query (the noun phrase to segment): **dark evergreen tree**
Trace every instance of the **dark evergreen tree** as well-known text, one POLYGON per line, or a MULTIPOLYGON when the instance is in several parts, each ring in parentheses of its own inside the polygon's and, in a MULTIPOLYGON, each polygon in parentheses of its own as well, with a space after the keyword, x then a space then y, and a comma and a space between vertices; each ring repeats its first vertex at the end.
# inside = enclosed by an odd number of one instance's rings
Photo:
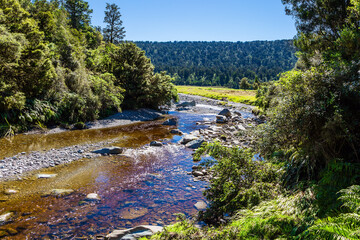
POLYGON ((81 0, 66 0, 65 5, 64 5, 69 14, 70 23, 73 28, 77 29, 81 29, 90 24, 91 20, 90 14, 94 11, 93 10, 89 8, 89 6, 88 2, 81 0))
POLYGON ((108 25, 103 29, 104 41, 112 43, 117 44, 123 40, 125 36, 124 26, 123 28, 122 23, 123 23, 121 19, 120 8, 115 4, 111 4, 107 3, 105 14, 104 21, 108 25))

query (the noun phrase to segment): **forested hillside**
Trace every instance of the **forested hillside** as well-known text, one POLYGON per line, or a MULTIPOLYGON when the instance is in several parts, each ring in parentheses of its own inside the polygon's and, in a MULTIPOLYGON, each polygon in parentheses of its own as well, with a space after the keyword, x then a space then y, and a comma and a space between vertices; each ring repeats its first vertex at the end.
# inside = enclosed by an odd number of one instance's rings
MULTIPOLYGON (((112 44, 110 40, 105 42, 100 31, 90 25, 92 11, 87 2, 80 0, 52 1, 40 0, 35 1, 25 0, 0 0, 0 129, 4 132, 11 134, 16 130, 25 130, 30 126, 43 126, 48 124, 69 123, 92 120, 120 111, 122 107, 131 108, 150 107, 155 108, 169 101, 176 96, 176 91, 171 83, 171 78, 164 74, 154 74, 154 68, 150 61, 140 49, 133 43, 112 44)), ((115 33, 106 31, 107 35, 115 33)))
POLYGON ((146 51, 146 55, 151 58, 152 62, 155 66, 156 71, 166 71, 170 74, 177 77, 175 83, 179 85, 220 86, 224 86, 232 88, 239 88, 239 83, 245 76, 249 82, 254 82, 256 78, 261 81, 277 80, 279 73, 292 69, 295 64, 297 59, 295 55, 296 49, 293 45, 293 40, 279 40, 277 41, 230 42, 135 42, 139 47, 146 51))

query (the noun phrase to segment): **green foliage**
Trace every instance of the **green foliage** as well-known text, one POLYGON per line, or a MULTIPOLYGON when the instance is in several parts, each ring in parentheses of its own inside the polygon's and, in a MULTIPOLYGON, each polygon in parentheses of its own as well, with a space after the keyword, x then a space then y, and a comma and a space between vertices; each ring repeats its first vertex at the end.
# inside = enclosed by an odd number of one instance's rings
POLYGON ((84 122, 107 116, 120 110, 126 91, 127 103, 135 102, 135 107, 156 107, 168 103, 171 99, 176 98, 176 91, 171 83, 172 79, 164 73, 154 75, 152 65, 138 47, 125 44, 119 47, 111 44, 104 44, 101 33, 89 25, 91 11, 87 2, 80 0, 70 0, 65 2, 40 0, 32 1, 0 0, 0 123, 3 128, 23 131, 32 126, 45 126, 49 124, 84 122), (123 56, 126 61, 119 61, 123 56), (140 74, 137 80, 135 74, 140 74), (120 54, 119 58, 114 57, 120 54))
POLYGON ((278 194, 280 190, 278 183, 281 173, 279 167, 269 163, 253 160, 254 153, 249 150, 234 148, 229 149, 217 143, 210 143, 205 146, 203 146, 197 150, 193 160, 198 160, 202 155, 207 154, 216 159, 217 162, 211 169, 214 175, 210 182, 210 187, 204 193, 206 197, 210 202, 210 208, 204 213, 203 218, 209 221, 217 220, 225 214, 231 214, 240 209, 255 206, 263 200, 272 198, 278 194))
POLYGON ((121 18, 120 9, 116 4, 111 4, 107 3, 106 6, 104 21, 108 25, 103 29, 104 37, 105 41, 111 43, 116 44, 120 43, 125 36, 124 26, 123 28, 122 26, 122 22, 121 18))
POLYGON ((350 186, 358 183, 360 178, 360 165, 352 163, 344 162, 339 160, 330 163, 321 173, 321 177, 320 181, 316 185, 315 189, 317 193, 317 199, 316 203, 319 210, 319 216, 323 216, 329 213, 329 212, 338 210, 341 204, 341 201, 336 201, 339 196, 339 191, 350 186))
POLYGON ((69 15, 70 23, 72 27, 79 30, 80 29, 84 28, 90 24, 90 15, 93 11, 93 10, 89 8, 89 6, 88 2, 81 0, 66 0, 64 4, 64 6, 67 11, 69 15))
POLYGON ((354 185, 340 191, 341 197, 340 195, 339 200, 343 202, 342 209, 342 213, 338 214, 339 215, 333 217, 329 217, 316 221, 314 225, 309 228, 309 232, 317 239, 360 239, 360 186, 354 185))
POLYGON ((98 76, 91 76, 92 85, 91 85, 93 93, 98 96, 99 100, 102 104, 100 110, 100 116, 107 116, 111 114, 122 110, 120 106, 122 102, 124 89, 118 86, 115 86, 114 83, 116 79, 111 73, 106 73, 98 76))
POLYGON ((314 210, 311 205, 313 198, 313 192, 309 191, 296 193, 292 196, 278 196, 275 200, 264 201, 257 206, 250 209, 245 209, 238 211, 228 224, 217 227, 208 226, 201 229, 196 228, 193 222, 188 220, 184 220, 168 227, 162 232, 155 235, 150 239, 211 239, 215 240, 220 239, 228 240, 235 239, 310 239, 308 234, 306 234, 307 224, 313 222, 314 218, 314 210))
POLYGON ((267 112, 271 118, 266 127, 262 128, 268 132, 263 135, 263 143, 266 142, 264 149, 265 152, 270 153, 278 149, 282 149, 289 150, 295 147, 297 154, 296 158, 290 159, 290 164, 295 167, 304 164, 311 170, 306 173, 310 179, 316 177, 323 168, 335 159, 345 159, 349 162, 360 162, 358 157, 360 153, 358 148, 360 136, 359 125, 360 113, 355 109, 359 109, 360 103, 360 90, 359 85, 353 78, 352 66, 338 70, 324 66, 317 67, 302 71, 296 70, 288 72, 282 75, 278 87, 277 104, 267 112))
POLYGON ((244 77, 245 78, 242 78, 239 84, 239 88, 242 89, 251 89, 251 84, 249 82, 248 78, 244 77))
POLYGON ((277 105, 277 101, 276 101, 279 87, 278 89, 277 85, 273 82, 272 81, 265 83, 261 84, 257 90, 256 99, 255 105, 259 107, 261 111, 265 112, 271 105, 273 107, 277 105))
POLYGON ((170 102, 171 99, 176 99, 177 94, 173 84, 171 84, 172 79, 164 73, 156 74, 153 73, 154 67, 149 59, 145 56, 145 52, 143 51, 133 43, 127 42, 119 45, 111 54, 111 66, 112 72, 116 78, 115 84, 120 86, 125 89, 126 89, 124 101, 124 107, 129 108, 137 108, 146 107, 155 108, 166 103, 170 102))
MULTIPOLYGON (((296 63, 295 50, 292 40, 281 40, 277 41, 231 42, 135 42, 138 46, 146 51, 146 55, 151 58, 157 72, 166 71, 174 77, 176 85, 216 86, 220 86, 238 89, 241 79, 245 77, 249 79, 249 83, 253 84, 256 79, 266 82, 272 80, 277 80, 279 73, 292 69, 296 63)), ((255 84, 252 88, 256 88, 255 84)))

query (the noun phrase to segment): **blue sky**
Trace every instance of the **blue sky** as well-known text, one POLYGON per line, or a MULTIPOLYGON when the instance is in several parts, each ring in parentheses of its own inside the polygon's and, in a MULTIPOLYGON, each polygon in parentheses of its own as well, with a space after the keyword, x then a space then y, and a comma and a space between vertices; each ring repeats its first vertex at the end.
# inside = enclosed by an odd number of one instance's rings
POLYGON ((104 0, 88 0, 90 6, 93 10, 92 19, 93 26, 104 26, 103 20, 106 3, 115 3, 120 7, 120 11, 122 15, 123 25, 126 31, 126 40, 141 41, 242 41, 265 40, 291 39, 295 36, 296 32, 294 21, 291 16, 286 16, 281 0, 104 0))

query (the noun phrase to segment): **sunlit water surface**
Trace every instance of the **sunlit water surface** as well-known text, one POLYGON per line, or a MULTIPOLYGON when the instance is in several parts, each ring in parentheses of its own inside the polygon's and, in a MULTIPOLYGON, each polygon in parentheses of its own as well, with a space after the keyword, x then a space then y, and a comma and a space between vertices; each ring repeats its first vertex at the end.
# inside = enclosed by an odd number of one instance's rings
MULTIPOLYGON (((68 164, 33 172, 33 176, 38 173, 56 173, 57 177, 48 179, 38 179, 31 177, 21 181, 4 182, 0 184, 3 190, 11 188, 19 190, 18 194, 9 196, 4 194, 0 194, 0 214, 10 211, 14 213, 13 221, 0 227, 0 231, 14 234, 4 239, 72 239, 80 237, 93 237, 107 234, 115 229, 132 227, 140 224, 165 225, 172 223, 176 220, 176 213, 183 213, 189 217, 197 213, 194 205, 197 201, 205 200, 202 193, 207 184, 203 182, 194 182, 192 175, 187 174, 194 164, 192 160, 192 150, 186 149, 177 143, 181 137, 168 134, 171 127, 162 126, 160 121, 154 121, 127 126, 103 129, 64 132, 55 134, 41 135, 19 135, 10 141, 1 139, 0 144, 6 147, 0 150, 0 157, 9 156, 24 151, 45 150, 78 144, 91 143, 108 140, 115 140, 112 145, 128 147, 124 154, 115 156, 104 156, 91 159, 84 159, 68 164), (52 189, 74 189, 74 193, 64 197, 42 196, 52 189), (97 193, 102 199, 97 202, 89 202, 83 201, 88 193, 97 193), (148 147, 149 142, 154 140, 163 140, 166 144, 162 147, 148 147)), ((179 129, 187 133, 207 126, 202 125, 196 125, 196 122, 208 119, 215 120, 215 115, 202 115, 174 112, 169 113, 179 118, 179 129)))

